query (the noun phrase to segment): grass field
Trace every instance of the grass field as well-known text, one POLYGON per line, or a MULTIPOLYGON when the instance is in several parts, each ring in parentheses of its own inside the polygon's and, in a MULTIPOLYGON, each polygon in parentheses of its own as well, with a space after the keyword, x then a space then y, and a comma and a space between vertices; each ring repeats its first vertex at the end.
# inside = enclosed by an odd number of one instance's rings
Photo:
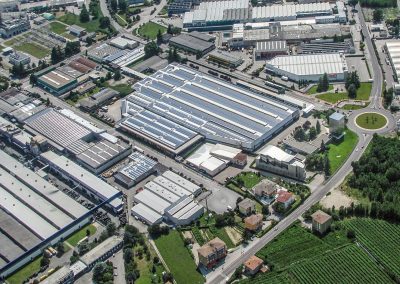
POLYGON ((40 256, 28 264, 18 271, 7 278, 6 281, 10 284, 19 284, 23 283, 26 279, 36 272, 40 271, 40 262, 42 257, 40 256))
MULTIPOLYGON (((349 99, 347 92, 340 92, 338 93, 325 93, 317 95, 316 96, 317 98, 328 102, 333 104, 341 100, 344 100, 349 99)), ((355 100, 363 100, 368 101, 369 97, 371 91, 372 85, 371 83, 361 83, 361 87, 357 90, 357 94, 355 100)))
MULTIPOLYGON (((135 258, 135 262, 137 263, 137 269, 138 269, 140 273, 140 277, 136 280, 135 279, 135 284, 162 283, 151 279, 156 279, 161 278, 162 274, 164 270, 162 264, 158 263, 160 264, 155 265, 156 269, 156 276, 153 275, 151 271, 153 263, 152 262, 153 257, 157 255, 156 254, 153 248, 149 243, 148 245, 147 245, 150 251, 151 256, 151 260, 149 261, 146 260, 146 256, 140 259, 139 257, 135 258)), ((134 254, 142 247, 139 245, 137 245, 134 250, 134 254)))
POLYGON ((329 144, 328 156, 330 163, 331 174, 333 174, 346 160, 353 150, 356 145, 358 141, 358 136, 353 132, 346 128, 344 138, 338 143, 333 143, 329 144))
POLYGON ((39 59, 41 59, 49 55, 50 51, 47 49, 34 43, 26 42, 20 45, 14 45, 13 48, 20 51, 27 53, 39 59))
POLYGON ((67 31, 67 25, 64 24, 56 21, 52 22, 50 22, 49 26, 51 31, 57 34, 61 35, 67 31))
POLYGON ((124 27, 127 25, 126 18, 126 14, 122 13, 119 13, 115 14, 117 22, 118 22, 118 24, 124 27))
POLYGON ((237 182, 242 181, 244 186, 245 187, 249 189, 253 187, 260 182, 262 178, 255 173, 253 172, 243 172, 241 173, 235 177, 234 178, 237 182))
POLYGON ((86 237, 86 230, 89 229, 90 233, 90 235, 92 235, 96 233, 97 229, 93 224, 89 224, 73 234, 68 238, 66 240, 70 245, 75 246, 77 245, 79 241, 85 237, 86 237))
POLYGON ((120 93, 122 95, 120 96, 125 96, 133 92, 133 90, 130 85, 126 84, 118 84, 114 86, 110 85, 108 82, 104 82, 102 85, 102 87, 107 87, 112 89, 120 93))
POLYGON ((347 104, 343 106, 342 109, 347 110, 356 110, 364 108, 364 106, 351 104, 347 104))
POLYGON ((283 269, 288 265, 313 256, 319 255, 332 248, 316 236, 297 225, 294 225, 284 232, 277 238, 257 253, 257 256, 265 260, 269 263, 273 263, 276 269, 283 269))
POLYGON ((167 29, 164 27, 158 24, 151 22, 149 22, 145 24, 141 26, 140 26, 137 32, 140 36, 147 38, 147 37, 151 39, 151 40, 156 39, 158 32, 160 29, 162 34, 166 32, 167 29))
POLYGON ((387 122, 387 120, 384 116, 377 113, 365 113, 358 116, 357 115, 356 121, 357 125, 363 128, 368 129, 379 129, 385 126, 387 122))
POLYGON ((356 233, 356 238, 373 256, 381 261, 385 267, 395 273, 397 277, 400 277, 400 234, 400 225, 392 224, 382 220, 377 220, 365 218, 353 218, 355 219, 350 219, 343 222, 347 228, 353 229, 356 233))
MULTIPOLYGON (((318 85, 315 85, 311 87, 307 92, 307 94, 311 95, 319 93, 317 91, 318 85)), ((333 85, 329 85, 328 91, 332 91, 333 89, 333 85)))
POLYGON ((156 245, 171 272, 174 276, 175 279, 178 284, 182 284, 191 283, 191 284, 204 283, 204 279, 200 273, 196 269, 195 263, 186 247, 184 245, 183 241, 176 230, 172 230, 168 235, 160 237, 155 240, 156 245))
POLYGON ((73 24, 80 26, 84 28, 89 32, 94 32, 98 30, 99 28, 99 20, 102 15, 100 8, 98 8, 99 16, 95 19, 90 20, 89 22, 85 22, 85 23, 80 22, 79 15, 76 15, 71 13, 67 13, 63 15, 56 19, 68 25, 75 25, 73 24))

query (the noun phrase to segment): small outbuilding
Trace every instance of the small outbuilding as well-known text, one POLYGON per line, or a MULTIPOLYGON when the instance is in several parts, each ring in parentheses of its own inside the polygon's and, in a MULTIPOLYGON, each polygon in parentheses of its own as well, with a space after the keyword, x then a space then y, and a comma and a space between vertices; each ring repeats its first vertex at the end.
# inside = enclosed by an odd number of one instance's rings
POLYGON ((323 234, 325 233, 329 230, 330 226, 332 223, 332 217, 328 214, 320 210, 317 211, 311 215, 312 219, 312 227, 313 231, 320 232, 318 233, 323 234))
POLYGON ((238 208, 240 213, 247 216, 248 215, 255 211, 255 201, 252 200, 248 198, 245 198, 245 199, 238 203, 238 208))
POLYGON ((264 263, 262 259, 258 257, 253 255, 247 260, 246 261, 244 264, 245 273, 249 275, 254 275, 260 270, 264 263))

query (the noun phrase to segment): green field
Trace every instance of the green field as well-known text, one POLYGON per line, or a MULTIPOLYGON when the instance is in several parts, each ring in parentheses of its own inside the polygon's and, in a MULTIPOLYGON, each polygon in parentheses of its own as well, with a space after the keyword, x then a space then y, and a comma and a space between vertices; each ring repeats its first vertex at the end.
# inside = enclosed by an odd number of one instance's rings
POLYGON ((118 84, 113 86, 108 83, 109 82, 104 82, 102 85, 102 87, 105 87, 110 88, 120 93, 120 95, 124 97, 125 96, 133 92, 133 90, 130 85, 126 84, 118 84))
POLYGON ((127 14, 123 13, 120 12, 115 14, 116 22, 117 20, 118 24, 124 27, 128 24, 126 20, 126 15, 127 14))
POLYGON ((319 255, 332 248, 319 238, 298 225, 296 225, 289 228, 256 254, 259 257, 274 265, 276 270, 283 269, 288 265, 313 256, 319 255))
MULTIPOLYGON (((307 94, 311 95, 319 93, 317 91, 318 85, 315 85, 311 87, 307 92, 307 94)), ((332 91, 333 89, 333 85, 329 85, 328 91, 332 91)))
POLYGON ((337 169, 341 167, 353 150, 356 145, 358 141, 358 136, 353 132, 346 128, 344 138, 337 143, 336 142, 329 144, 328 156, 330 163, 331 174, 333 174, 337 169))
POLYGON ((86 230, 89 229, 90 233, 90 235, 92 235, 96 233, 97 229, 93 224, 89 224, 73 234, 68 238, 66 240, 69 244, 75 247, 78 243, 79 241, 85 237, 86 237, 86 230))
POLYGON ((193 284, 205 282, 203 277, 196 269, 196 265, 179 234, 181 234, 175 230, 172 230, 168 235, 162 236, 155 240, 156 245, 163 258, 178 284, 184 284, 189 283, 193 284))
POLYGON ((50 22, 49 26, 51 31, 57 34, 61 35, 67 31, 67 25, 64 24, 56 21, 52 22, 50 22))
MULTIPOLYGON (((344 100, 349 99, 347 92, 341 92, 337 93, 325 93, 317 95, 316 96, 317 98, 333 104, 341 100, 344 100)), ((366 101, 370 98, 369 97, 371 91, 372 85, 371 83, 361 83, 361 87, 357 90, 357 94, 355 100, 362 100, 366 101)))
POLYGON ((20 51, 27 53, 39 59, 41 59, 47 56, 50 52, 48 49, 38 45, 34 43, 29 42, 25 42, 20 45, 14 45, 13 48, 20 51))
POLYGON ((365 113, 358 116, 357 116, 356 120, 356 124, 362 128, 374 130, 375 129, 379 129, 385 126, 387 122, 387 120, 384 116, 377 113, 365 113))
MULTIPOLYGON (((389 277, 379 266, 368 253, 356 245, 351 243, 346 237, 345 230, 334 231, 322 238, 317 237, 310 232, 299 225, 294 225, 285 231, 265 247, 258 252, 257 256, 265 259, 268 264, 273 264, 273 268, 272 272, 258 275, 257 278, 240 281, 240 283, 249 283, 253 284, 270 283, 302 283, 306 284, 311 283, 335 284, 340 283, 352 284, 363 283, 394 283, 389 277)), ((399 233, 399 229, 390 228, 387 224, 382 227, 366 227, 365 230, 369 235, 374 235, 376 230, 380 230, 381 234, 387 239, 387 248, 394 251, 390 254, 394 267, 400 267, 397 259, 399 244, 398 238, 391 243, 391 239, 396 237, 399 233), (385 236, 389 230, 391 238, 385 236)), ((377 234, 375 239, 379 239, 379 234, 377 234)), ((381 246, 377 242, 376 247, 381 246)))
POLYGON ((347 110, 356 110, 364 108, 364 106, 351 104, 347 104, 343 106, 342 109, 347 110))
POLYGON ((151 22, 149 22, 145 24, 139 27, 139 28, 137 31, 137 33, 141 36, 145 38, 147 38, 147 37, 152 40, 156 39, 157 35, 159 30, 161 30, 161 33, 165 33, 167 29, 164 27, 158 24, 151 22))
POLYGON ((388 269, 400 277, 400 225, 396 225, 382 220, 377 220, 365 218, 354 218, 343 222, 347 228, 353 229, 356 233, 356 239, 376 258, 388 269))
POLYGON ((98 30, 99 30, 100 23, 99 25, 99 20, 102 16, 102 13, 100 8, 98 6, 98 11, 99 15, 96 19, 92 19, 88 22, 84 23, 80 22, 79 15, 76 15, 68 12, 56 19, 68 25, 75 25, 73 24, 80 26, 84 28, 89 32, 94 32, 98 30))
POLYGON ((234 181, 235 179, 237 183, 238 182, 242 181, 244 186, 245 187, 249 189, 250 189, 260 182, 262 178, 255 173, 253 172, 243 172, 238 175, 234 177, 234 181))
POLYGON ((7 278, 6 281, 10 284, 19 284, 23 283, 26 279, 36 272, 40 271, 40 263, 42 256, 41 256, 29 263, 21 269, 7 278))

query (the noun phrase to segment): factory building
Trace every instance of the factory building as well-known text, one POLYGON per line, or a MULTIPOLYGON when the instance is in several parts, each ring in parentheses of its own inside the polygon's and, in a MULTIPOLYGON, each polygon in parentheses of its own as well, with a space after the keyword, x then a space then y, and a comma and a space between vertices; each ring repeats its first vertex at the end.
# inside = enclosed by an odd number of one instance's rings
POLYGON ((120 49, 133 49, 139 46, 139 42, 134 40, 133 40, 123 37, 120 36, 115 38, 110 41, 110 45, 111 45, 120 49))
POLYGON ((35 74, 37 77, 37 81, 38 85, 47 91, 57 96, 59 96, 71 90, 77 86, 78 82, 76 77, 72 76, 61 69, 57 68, 56 70, 53 65, 51 68, 40 71, 35 74))
POLYGON ((135 95, 130 96, 122 102, 122 113, 124 118, 120 123, 120 128, 155 144, 166 152, 177 155, 177 148, 192 142, 197 136, 202 135, 211 142, 220 143, 250 151, 254 150, 289 125, 299 117, 299 110, 272 98, 265 97, 251 91, 176 64, 170 65, 134 85, 135 95))
POLYGON ((13 65, 26 65, 30 63, 31 61, 31 59, 29 55, 25 53, 21 52, 15 52, 11 54, 10 54, 9 58, 9 62, 13 65))
POLYGON ((243 59, 240 57, 235 56, 228 52, 220 50, 213 50, 208 56, 208 61, 214 62, 220 65, 230 68, 235 68, 239 66, 243 63, 243 59))
POLYGON ((291 80, 297 82, 301 80, 312 82, 317 82, 326 72, 330 81, 344 81, 348 72, 347 64, 345 60, 345 56, 342 54, 311 54, 309 55, 277 56, 266 63, 266 71, 281 76, 285 76, 291 80))
POLYGON ((0 2, 0 13, 8 12, 19 11, 20 1, 16 0, 3 0, 1 1, 0 2))
POLYGON ((200 187, 176 174, 171 171, 167 171, 162 175, 147 183, 144 187, 142 191, 135 195, 133 199, 136 204, 131 211, 132 215, 144 221, 149 224, 156 224, 164 221, 171 222, 176 225, 186 225, 200 217, 204 211, 205 208, 192 199, 202 191, 200 187))
POLYGON ((276 57, 274 56, 283 55, 287 55, 289 51, 286 41, 261 41, 256 43, 255 51, 254 49, 256 59, 260 60, 263 59, 270 59, 276 57))
POLYGON ((4 19, 0 22, 0 33, 1 37, 6 38, 10 38, 28 30, 31 28, 30 23, 26 16, 21 16, 20 18, 6 19, 8 20, 4 19))
POLYGON ((385 47, 388 57, 390 63, 393 71, 393 73, 397 81, 397 83, 399 83, 400 73, 400 40, 395 40, 397 41, 388 41, 385 43, 385 47))
POLYGON ((43 248, 53 245, 87 224, 91 217, 91 212, 30 169, 4 152, 0 150, 0 226, 1 230, 0 237, 0 278, 8 276, 42 253, 43 248))
POLYGON ((51 151, 40 154, 40 160, 49 166, 52 171, 59 174, 66 180, 72 183, 80 189, 86 191, 88 195, 100 202, 104 202, 106 206, 110 208, 115 214, 121 211, 123 206, 121 198, 122 193, 115 188, 80 166, 66 157, 58 155, 51 151))
POLYGON ((289 154, 277 147, 272 145, 269 145, 263 149, 260 154, 256 159, 256 168, 294 179, 299 180, 305 180, 306 176, 306 172, 304 163, 296 159, 295 156, 289 154))
POLYGON ((136 151, 129 156, 129 164, 124 167, 114 176, 116 181, 121 184, 128 188, 132 187, 134 185, 147 177, 156 171, 155 167, 157 164, 157 162, 150 158, 136 151))
POLYGON ((92 48, 88 50, 87 54, 88 58, 98 63, 103 63, 106 57, 116 54, 122 51, 118 48, 110 45, 106 43, 103 43, 99 45, 92 48))
POLYGON ((183 50, 196 54, 201 53, 199 54, 203 55, 211 51, 215 48, 215 44, 213 42, 207 41, 196 36, 189 34, 188 34, 183 33, 179 35, 170 39, 169 44, 170 46, 183 50))
MULTIPOLYGON (((98 92, 80 101, 80 107, 87 111, 91 111, 99 107, 107 102, 113 98, 118 96, 119 92, 109 88, 104 88, 98 92)), ((95 88, 95 86, 93 83, 93 88, 95 88)))

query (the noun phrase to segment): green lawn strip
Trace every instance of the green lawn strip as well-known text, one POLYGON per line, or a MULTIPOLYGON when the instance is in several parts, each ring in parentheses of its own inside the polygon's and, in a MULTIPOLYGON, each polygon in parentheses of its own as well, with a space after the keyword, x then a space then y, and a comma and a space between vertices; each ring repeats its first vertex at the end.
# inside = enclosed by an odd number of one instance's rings
POLYGON ((39 59, 41 59, 47 56, 50 52, 48 49, 38 45, 34 43, 26 42, 25 42, 20 45, 14 45, 13 48, 20 51, 27 53, 39 59))
POLYGON ((377 113, 365 113, 358 116, 357 116, 356 120, 356 124, 361 127, 367 129, 379 129, 385 126, 387 122, 387 120, 384 116, 377 113))
POLYGON ((200 273, 196 269, 196 265, 188 250, 184 245, 184 243, 179 234, 175 229, 165 236, 162 236, 155 240, 156 245, 168 267, 173 275, 175 279, 178 284, 184 284, 189 283, 193 284, 200 283, 204 283, 204 279, 200 273))
POLYGON ((2 43, 6 46, 11 46, 19 42, 25 38, 22 34, 21 36, 18 36, 14 37, 11 39, 4 42, 2 43))
POLYGON ((40 256, 35 259, 19 270, 7 278, 6 281, 10 284, 19 284, 24 283, 25 280, 32 275, 40 270, 40 262, 42 258, 42 256, 40 256))
POLYGON ((64 24, 60 22, 54 21, 55 22, 50 22, 49 26, 51 31, 55 33, 60 35, 66 32, 67 30, 67 25, 64 24))
POLYGON ((115 16, 116 14, 116 19, 119 25, 124 26, 128 25, 127 24, 126 20, 126 16, 127 15, 123 14, 116 13, 115 16))
POLYGON ((159 29, 160 31, 161 29, 161 33, 165 33, 167 29, 164 27, 158 24, 151 22, 149 22, 145 24, 141 26, 140 26, 137 32, 140 36, 145 37, 147 37, 153 40, 154 39, 156 39, 159 29))
MULTIPOLYGON (((315 85, 311 87, 307 92, 307 94, 311 95, 319 93, 317 91, 318 85, 315 85)), ((333 85, 329 85, 328 91, 332 91, 333 89, 333 85)))
POLYGON ((72 40, 76 39, 76 36, 73 35, 68 32, 66 32, 60 35, 63 36, 65 38, 72 40))
POLYGON ((90 233, 90 235, 92 235, 96 233, 97 229, 93 224, 89 224, 73 234, 68 238, 66 240, 70 245, 75 247, 78 243, 79 241, 85 237, 86 237, 86 230, 89 229, 90 233))
POLYGON ((291 264, 298 261, 312 257, 313 257, 331 249, 332 247, 324 242, 319 238, 298 225, 294 225, 284 232, 281 235, 268 245, 260 250, 257 254, 257 256, 275 265, 276 269, 282 269, 291 264))
POLYGON ((343 106, 342 109, 347 110, 356 110, 364 108, 365 107, 361 105, 347 104, 343 106))
POLYGON ((332 174, 343 164, 351 153, 356 145, 358 141, 358 136, 353 132, 346 128, 343 139, 338 142, 334 142, 329 145, 328 156, 330 163, 330 168, 332 174))

